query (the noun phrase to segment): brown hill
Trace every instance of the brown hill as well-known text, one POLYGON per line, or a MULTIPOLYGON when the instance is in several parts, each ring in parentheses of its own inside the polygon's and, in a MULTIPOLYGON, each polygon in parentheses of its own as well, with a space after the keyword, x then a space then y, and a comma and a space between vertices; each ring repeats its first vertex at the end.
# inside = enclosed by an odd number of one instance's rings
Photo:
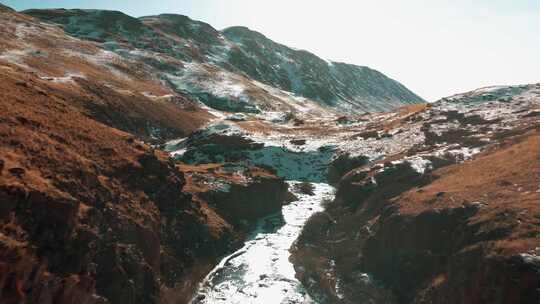
MULTIPOLYGON (((189 100, 163 86, 145 66, 105 53, 93 44, 68 37, 59 29, 6 9, 0 9, 0 19, 3 27, 0 37, 0 303, 154 303, 168 300, 185 300, 218 257, 235 245, 242 235, 205 203, 195 199, 183 189, 185 182, 184 175, 165 153, 154 149, 143 141, 161 142, 165 139, 187 135, 212 117, 189 100)), ((281 202, 275 189, 286 191, 282 180, 268 173, 256 181, 270 186, 277 200, 269 202, 279 206, 281 202)), ((239 194, 238 199, 250 199, 239 194)))
POLYGON ((0 63, 3 71, 11 71, 17 74, 23 74, 40 83, 46 83, 44 90, 54 90, 61 92, 62 98, 69 99, 72 104, 77 105, 88 115, 99 121, 114 127, 140 136, 148 140, 174 138, 185 136, 205 123, 211 116, 186 97, 172 91, 163 83, 150 67, 143 63, 127 60, 113 53, 105 51, 96 43, 75 39, 67 35, 58 27, 42 23, 31 17, 3 9, 0 13, 3 30, 0 34, 0 63))

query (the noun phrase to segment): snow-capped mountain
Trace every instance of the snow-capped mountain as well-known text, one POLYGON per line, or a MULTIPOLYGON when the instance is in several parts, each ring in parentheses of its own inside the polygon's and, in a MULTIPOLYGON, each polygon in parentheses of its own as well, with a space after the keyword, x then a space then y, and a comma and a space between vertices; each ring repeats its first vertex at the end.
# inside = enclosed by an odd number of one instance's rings
POLYGON ((114 11, 88 10, 60 10, 31 10, 24 12, 44 21, 61 25, 67 33, 77 37, 102 43, 103 47, 124 57, 140 59, 159 70, 162 78, 178 90, 189 93, 211 108, 236 112, 256 113, 271 109, 284 111, 283 103, 289 105, 308 100, 310 104, 356 113, 389 110, 404 104, 424 101, 401 84, 370 68, 324 60, 307 51, 293 49, 275 42, 261 34, 244 27, 231 27, 220 32, 209 25, 181 15, 166 14, 136 18, 114 11))

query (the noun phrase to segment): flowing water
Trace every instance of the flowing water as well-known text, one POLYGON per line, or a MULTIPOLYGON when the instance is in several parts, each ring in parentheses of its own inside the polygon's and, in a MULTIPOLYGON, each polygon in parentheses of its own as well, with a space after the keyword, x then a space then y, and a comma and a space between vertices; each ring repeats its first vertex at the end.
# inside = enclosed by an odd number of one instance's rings
MULTIPOLYGON (((314 195, 308 195, 294 192, 299 199, 283 207, 282 214, 269 216, 259 221, 256 228, 247 240, 243 247, 222 260, 218 266, 205 278, 191 304, 217 304, 221 303, 234 304, 265 304, 316 303, 307 293, 300 282, 295 277, 295 272, 293 266, 289 261, 289 249, 298 236, 307 219, 313 214, 323 210, 321 202, 325 199, 332 199, 334 194, 334 188, 324 183, 313 183, 314 189, 314 195)), ((299 182, 289 182, 290 189, 294 191, 293 185, 299 182)))

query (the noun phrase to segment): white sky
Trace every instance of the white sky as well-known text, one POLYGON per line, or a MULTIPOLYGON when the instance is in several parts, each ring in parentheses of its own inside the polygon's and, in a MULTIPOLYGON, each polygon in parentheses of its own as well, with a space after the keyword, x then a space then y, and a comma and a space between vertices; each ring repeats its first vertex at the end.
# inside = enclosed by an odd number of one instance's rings
POLYGON ((153 0, 18 0, 0 2, 18 9, 34 7, 68 7, 116 9, 135 16, 163 13, 180 13, 209 23, 219 29, 234 25, 247 26, 278 42, 294 47, 308 50, 323 58, 372 67, 399 81, 424 98, 431 100, 489 85, 535 83, 540 81, 540 0, 349 0, 318 1, 314 0, 153 0))

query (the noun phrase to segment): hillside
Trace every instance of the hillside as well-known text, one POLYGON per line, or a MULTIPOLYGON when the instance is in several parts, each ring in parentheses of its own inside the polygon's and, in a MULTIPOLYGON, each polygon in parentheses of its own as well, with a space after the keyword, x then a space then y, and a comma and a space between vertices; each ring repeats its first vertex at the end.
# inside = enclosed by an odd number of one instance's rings
POLYGON ((231 107, 232 111, 258 112, 272 106, 276 101, 270 100, 265 104, 253 105, 260 95, 267 95, 263 85, 262 92, 256 95, 255 90, 261 91, 261 83, 294 95, 278 99, 304 97, 322 105, 348 112, 358 112, 389 110, 406 103, 422 102, 422 99, 397 82, 370 68, 326 61, 306 51, 295 50, 272 41, 261 34, 242 27, 228 28, 221 32, 204 23, 192 20, 186 16, 167 14, 138 18, 134 18, 118 12, 90 10, 30 10, 25 13, 49 22, 62 25, 66 32, 77 37, 103 43, 104 47, 125 57, 136 58, 147 61, 162 72, 162 76, 179 89, 190 93, 207 105, 214 108, 224 100, 249 104, 242 107, 231 107), (216 85, 210 86, 199 82, 200 70, 206 70, 205 78, 211 79, 216 85))
POLYGON ((283 180, 264 170, 251 167, 241 173, 211 176, 213 182, 229 186, 236 200, 228 205, 248 204, 253 191, 267 194, 266 201, 251 205, 261 210, 257 214, 233 213, 215 203, 209 205, 202 196, 220 192, 207 183, 196 192, 191 191, 191 173, 178 167, 165 152, 154 149, 149 143, 162 143, 164 139, 185 136, 208 121, 212 116, 187 97, 172 91, 154 78, 150 68, 99 49, 93 44, 69 37, 60 29, 43 24, 30 17, 1 7, 0 14, 3 30, 0 35, 0 219, 0 303, 147 303, 187 301, 201 279, 213 266, 219 257, 238 245, 244 237, 245 228, 237 222, 250 221, 280 209, 287 187, 283 180))
POLYGON ((295 50, 272 41, 263 35, 244 27, 232 27, 224 30, 223 35, 240 49, 245 56, 237 58, 231 55, 228 62, 254 79, 320 102, 343 109, 371 111, 389 110, 394 105, 406 103, 423 102, 423 100, 399 83, 370 68, 324 60, 307 51, 295 50), (254 63, 253 67, 244 66, 245 57, 252 59, 254 63))
MULTIPOLYGON (((396 151, 388 150, 372 162, 348 164, 336 180, 337 188, 336 198, 326 205, 325 211, 313 216, 307 224, 292 251, 298 277, 330 303, 355 303, 359 297, 375 303, 536 303, 540 298, 539 289, 540 243, 538 190, 540 155, 539 144, 540 85, 487 87, 443 99, 403 121, 390 124, 389 129, 418 130, 423 138, 409 146, 403 145, 396 151)), ((387 141, 387 147, 397 138, 380 138, 375 141, 387 141)))

